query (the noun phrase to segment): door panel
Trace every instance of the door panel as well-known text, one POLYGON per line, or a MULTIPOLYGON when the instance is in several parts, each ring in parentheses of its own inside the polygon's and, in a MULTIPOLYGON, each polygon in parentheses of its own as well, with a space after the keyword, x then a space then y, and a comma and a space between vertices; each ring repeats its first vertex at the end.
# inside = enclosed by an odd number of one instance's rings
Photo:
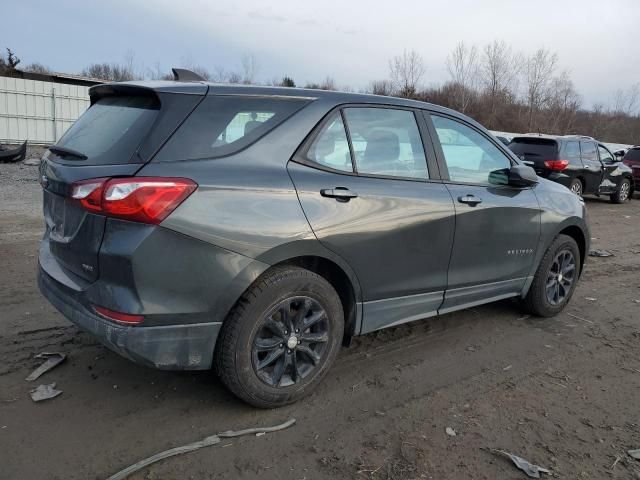
POLYGON ((532 188, 516 188, 508 185, 508 174, 512 161, 499 145, 478 129, 457 119, 438 115, 430 115, 427 119, 433 138, 437 139, 436 149, 441 171, 449 179, 444 181, 455 203, 456 213, 455 235, 448 275, 447 289, 440 313, 451 310, 513 295, 520 293, 531 270, 540 236, 540 207, 532 188))
POLYGON ((580 143, 582 160, 584 167, 585 188, 583 193, 588 194, 597 193, 603 177, 603 167, 598 157, 596 144, 592 141, 581 141, 580 143))
POLYGON ((471 195, 482 201, 474 206, 456 201, 456 228, 453 249, 449 271, 446 297, 441 311, 458 306, 476 303, 482 298, 502 297, 520 293, 531 270, 538 245, 540 233, 540 210, 538 202, 532 189, 519 189, 507 187, 473 186, 451 184, 447 186, 455 200, 471 195))
MULTIPOLYGON (((354 270, 360 281, 365 302, 439 291, 440 301, 447 282, 447 270, 454 230, 454 209, 451 197, 444 184, 435 183, 344 175, 290 162, 288 169, 297 191, 303 209, 316 236, 323 244, 346 260, 354 270), (330 189, 335 191, 339 186, 358 196, 345 200, 322 195, 321 190, 330 189)), ((434 298, 425 298, 426 303, 434 305, 434 298)))

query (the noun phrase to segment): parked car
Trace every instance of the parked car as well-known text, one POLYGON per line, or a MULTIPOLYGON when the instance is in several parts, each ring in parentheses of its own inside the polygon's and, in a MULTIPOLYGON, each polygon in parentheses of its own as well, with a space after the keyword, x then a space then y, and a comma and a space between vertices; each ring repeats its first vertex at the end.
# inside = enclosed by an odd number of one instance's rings
POLYGON ((356 335, 509 297, 520 298, 528 312, 552 317, 565 307, 576 287, 590 240, 583 201, 561 186, 539 177, 476 122, 450 109, 405 99, 303 89, 209 84, 202 82, 132 82, 100 85, 90 88, 91 106, 46 155, 41 165, 46 230, 39 252, 39 287, 46 298, 75 324, 93 334, 109 348, 134 361, 161 369, 215 369, 224 383, 237 396, 258 408, 289 404, 311 391, 326 373, 342 345, 356 335))
POLYGON ((564 136, 556 137, 535 135, 513 137, 509 147, 524 163, 533 167, 538 175, 564 185, 577 195, 594 194, 599 196, 608 195, 613 203, 623 203, 632 197, 635 185, 631 169, 614 156, 607 147, 590 137, 580 136, 564 136))
POLYGON ((624 156, 622 160, 625 165, 631 168, 635 185, 640 185, 640 146, 634 146, 627 151, 624 156))
POLYGON ((507 145, 508 146, 510 142, 510 139, 502 135, 496 135, 495 137, 501 142, 505 145, 507 145))

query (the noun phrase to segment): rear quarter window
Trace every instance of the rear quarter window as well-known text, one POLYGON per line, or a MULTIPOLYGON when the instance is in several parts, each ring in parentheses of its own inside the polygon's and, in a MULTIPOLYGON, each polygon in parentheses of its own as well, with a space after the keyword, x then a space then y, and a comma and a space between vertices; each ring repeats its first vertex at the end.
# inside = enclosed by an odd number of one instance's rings
POLYGON ((225 96, 207 96, 170 139, 156 158, 157 161, 171 161, 219 157, 232 154, 246 147, 274 128, 307 104, 310 100, 295 98, 279 98, 240 96, 233 95, 225 96))

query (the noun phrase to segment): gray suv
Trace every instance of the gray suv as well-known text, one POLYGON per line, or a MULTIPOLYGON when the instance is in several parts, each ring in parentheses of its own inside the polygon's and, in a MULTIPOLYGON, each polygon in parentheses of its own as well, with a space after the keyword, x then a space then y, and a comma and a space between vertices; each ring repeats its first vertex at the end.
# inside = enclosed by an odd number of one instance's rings
POLYGON ((105 84, 90 88, 91 106, 44 157, 40 170, 46 227, 39 253, 39 286, 46 298, 70 320, 116 352, 136 362, 163 369, 215 369, 226 386, 239 397, 257 407, 273 407, 293 402, 312 390, 328 370, 340 348, 356 335, 509 297, 518 297, 528 311, 541 316, 555 315, 567 304, 576 286, 590 241, 583 200, 558 184, 542 179, 475 121, 445 108, 406 99, 302 89, 238 86, 178 81, 105 84))

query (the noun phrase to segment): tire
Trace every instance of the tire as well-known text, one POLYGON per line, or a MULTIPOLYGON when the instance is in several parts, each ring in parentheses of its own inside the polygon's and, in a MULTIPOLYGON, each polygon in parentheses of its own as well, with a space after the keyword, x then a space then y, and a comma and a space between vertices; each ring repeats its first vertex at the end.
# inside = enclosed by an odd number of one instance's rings
POLYGON ((215 365, 218 376, 228 389, 245 402, 260 408, 273 408, 295 402, 311 392, 323 378, 339 352, 344 332, 343 308, 336 290, 322 277, 310 271, 296 267, 276 267, 262 275, 239 300, 223 324, 217 343, 215 354, 215 365), (300 328, 289 331, 293 323, 300 328))
POLYGON ((631 188, 631 184, 629 179, 624 178, 614 194, 610 195, 610 199, 612 203, 621 204, 630 199, 631 188))
POLYGON ((572 237, 565 235, 559 235, 547 250, 539 265, 530 288, 523 302, 528 313, 543 317, 551 317, 562 311, 569 301, 575 290, 580 273, 580 266, 581 262, 580 253, 577 243, 572 237), (562 271, 562 275, 557 275, 558 257, 565 252, 569 253, 573 260, 573 268, 571 277, 569 277, 570 270, 562 271), (556 282, 562 285, 557 291, 565 294, 556 304, 548 295, 554 296, 555 284, 553 289, 549 288, 553 276, 556 282), (566 282, 570 279, 571 283, 567 287, 566 282))
POLYGON ((572 192, 573 193, 581 197, 583 193, 583 185, 581 180, 576 178, 571 181, 569 188, 572 192))

